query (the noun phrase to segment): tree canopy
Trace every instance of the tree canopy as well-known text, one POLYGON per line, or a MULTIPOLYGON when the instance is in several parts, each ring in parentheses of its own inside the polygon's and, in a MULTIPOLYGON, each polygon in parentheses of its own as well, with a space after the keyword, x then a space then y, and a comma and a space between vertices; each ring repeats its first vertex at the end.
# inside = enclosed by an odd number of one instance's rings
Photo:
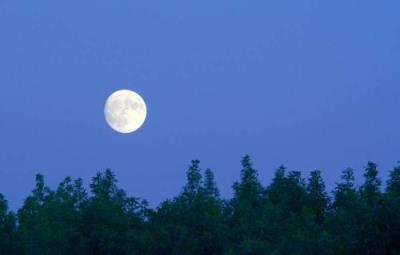
POLYGON ((376 163, 370 162, 366 164, 362 181, 358 187, 355 183, 354 170, 349 168, 342 171, 341 178, 331 193, 326 190, 321 171, 313 170, 306 177, 299 171, 288 171, 283 165, 278 168, 272 181, 264 187, 250 158, 247 154, 241 161, 242 167, 240 179, 233 184, 233 197, 229 199, 221 198, 214 173, 209 167, 203 170, 198 159, 190 162, 186 174, 186 183, 178 195, 163 202, 156 208, 150 208, 146 200, 130 196, 120 187, 113 171, 109 169, 98 173, 92 178, 88 191, 81 180, 67 177, 54 189, 47 186, 43 174, 36 175, 36 184, 31 193, 25 200, 20 209, 15 212, 10 211, 6 198, 0 194, 0 255, 11 255, 137 255, 290 255, 332 255, 336 254, 351 255, 395 255, 400 253, 400 166, 396 166, 391 172, 384 188, 376 163))

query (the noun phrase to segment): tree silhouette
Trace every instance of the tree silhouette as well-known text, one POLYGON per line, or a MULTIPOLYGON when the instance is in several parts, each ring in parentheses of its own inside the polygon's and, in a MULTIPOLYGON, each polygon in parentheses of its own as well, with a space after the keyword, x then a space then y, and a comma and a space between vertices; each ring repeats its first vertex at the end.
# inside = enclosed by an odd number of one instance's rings
POLYGON ((321 176, 321 172, 317 170, 316 171, 312 171, 309 180, 307 187, 307 204, 315 216, 315 220, 317 224, 322 224, 324 220, 328 206, 329 200, 328 195, 325 190, 325 185, 323 180, 321 176))
POLYGON ((8 203, 7 201, 1 193, 0 196, 0 254, 12 254, 16 252, 16 239, 15 241, 16 235, 16 219, 14 214, 8 211, 8 203))
POLYGON ((258 171, 253 167, 250 157, 246 155, 241 161, 242 167, 239 180, 233 184, 233 196, 230 200, 221 198, 213 171, 209 169, 202 171, 199 160, 192 160, 186 172, 187 179, 179 195, 163 202, 156 208, 150 208, 145 200, 130 196, 119 186, 115 174, 109 169, 97 173, 90 182, 90 190, 86 191, 82 180, 67 177, 53 190, 47 186, 43 175, 37 174, 35 186, 16 214, 9 210, 7 200, 0 193, 0 255, 11 255, 161 255, 320 255, 395 255, 400 253, 400 167, 396 166, 390 173, 385 189, 381 191, 381 181, 376 163, 369 162, 364 170, 364 182, 357 186, 352 168, 345 169, 331 196, 327 193, 320 170, 311 171, 307 179, 298 171, 287 171, 283 165, 277 169, 271 183, 263 187, 258 177, 258 171))

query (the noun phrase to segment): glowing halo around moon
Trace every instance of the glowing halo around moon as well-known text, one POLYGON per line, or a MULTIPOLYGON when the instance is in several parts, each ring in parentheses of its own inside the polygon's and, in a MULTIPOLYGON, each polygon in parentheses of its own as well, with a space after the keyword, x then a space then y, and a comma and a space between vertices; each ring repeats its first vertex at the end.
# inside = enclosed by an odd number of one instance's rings
POLYGON ((118 90, 109 96, 105 104, 104 113, 106 121, 111 128, 120 133, 125 133, 123 134, 131 133, 139 129, 144 123, 146 119, 147 115, 147 108, 145 102, 141 96, 135 92, 128 90, 118 90))

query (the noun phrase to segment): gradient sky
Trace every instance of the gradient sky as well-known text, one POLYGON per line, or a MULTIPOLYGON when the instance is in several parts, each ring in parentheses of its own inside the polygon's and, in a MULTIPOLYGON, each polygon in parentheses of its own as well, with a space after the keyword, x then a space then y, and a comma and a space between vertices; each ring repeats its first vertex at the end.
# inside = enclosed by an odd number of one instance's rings
POLYGON ((204 168, 209 167, 214 170, 222 195, 230 198, 232 182, 239 178, 240 160, 245 153, 250 154, 264 184, 269 183, 275 169, 281 164, 308 174, 310 170, 321 169, 330 189, 339 180, 340 172, 347 166, 355 167, 358 178, 369 159, 378 162, 383 178, 400 158, 400 1, 288 1, 244 0, 198 1, 135 1, 131 0, 109 1, 0 0, 0 190, 10 202, 12 208, 18 207, 33 188, 35 174, 40 171, 53 189, 65 176, 82 177, 86 184, 97 171, 110 167, 115 171, 122 187, 131 195, 148 199, 151 205, 178 194, 185 181, 185 172, 191 159, 198 158, 204 168), (120 88, 135 90, 145 98, 149 112, 147 122, 138 132, 128 135, 117 134, 104 122, 103 107, 108 95, 120 88))

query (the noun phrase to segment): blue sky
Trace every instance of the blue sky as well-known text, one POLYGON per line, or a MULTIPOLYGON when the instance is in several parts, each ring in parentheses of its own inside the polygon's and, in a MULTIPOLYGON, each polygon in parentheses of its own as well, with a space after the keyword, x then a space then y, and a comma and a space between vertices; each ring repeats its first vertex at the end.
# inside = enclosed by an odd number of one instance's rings
POLYGON ((115 171, 123 188, 131 195, 145 197, 153 205, 178 193, 185 181, 185 172, 191 159, 198 158, 204 168, 209 167, 214 170, 223 195, 229 198, 232 182, 239 178, 241 156, 250 153, 264 185, 269 182, 275 169, 282 163, 307 175, 310 170, 321 169, 330 189, 339 178, 340 171, 349 166, 354 167, 359 177, 368 160, 377 161, 383 178, 400 158, 400 30, 399 1, 236 1, 131 1, 104 1, 0 0, 0 192, 6 195, 14 209, 33 188, 35 172, 43 172, 49 185, 54 188, 65 176, 83 177, 87 184, 95 172, 110 167, 115 171), (103 108, 108 95, 120 88, 135 90, 145 98, 149 112, 145 125, 135 134, 122 135, 111 130, 104 121, 103 108))

